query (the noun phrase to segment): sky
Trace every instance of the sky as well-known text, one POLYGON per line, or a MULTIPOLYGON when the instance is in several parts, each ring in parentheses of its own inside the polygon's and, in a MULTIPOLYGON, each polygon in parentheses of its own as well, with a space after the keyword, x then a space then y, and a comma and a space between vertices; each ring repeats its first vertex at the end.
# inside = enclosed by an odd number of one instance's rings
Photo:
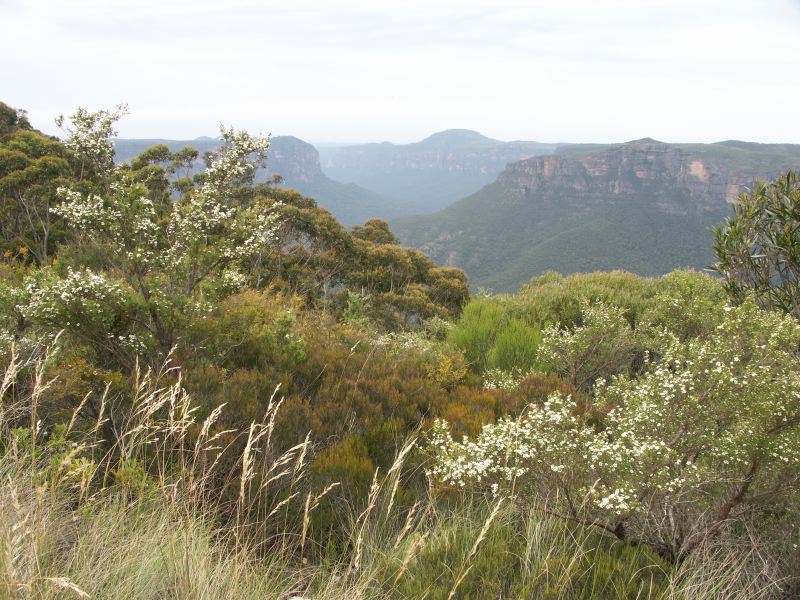
POLYGON ((469 128, 498 139, 555 142, 616 142, 648 137, 670 142, 709 142, 729 139, 800 144, 800 0, 372 0, 368 1, 252 0, 0 0, 0 100, 28 111, 33 126, 57 135, 53 117, 81 106, 96 110, 126 102, 131 113, 117 127, 121 137, 189 139, 218 133, 220 122, 256 133, 295 136, 318 144, 375 141, 412 142, 447 128, 469 128))

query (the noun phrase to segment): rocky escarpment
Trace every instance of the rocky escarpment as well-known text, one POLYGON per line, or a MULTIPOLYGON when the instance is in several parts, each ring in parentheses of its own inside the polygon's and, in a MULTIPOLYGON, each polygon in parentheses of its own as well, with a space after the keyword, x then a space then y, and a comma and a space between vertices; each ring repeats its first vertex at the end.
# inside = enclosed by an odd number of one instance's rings
POLYGON ((282 176, 289 187, 296 187, 313 182, 323 176, 320 166, 319 154, 316 148, 312 145, 292 136, 277 136, 271 140, 267 164, 264 171, 278 174, 282 176))
MULTIPOLYGON (((277 136, 271 138, 267 164, 258 171, 257 179, 264 180, 273 174, 280 174, 289 185, 293 185, 311 182, 323 175, 320 168, 319 155, 315 147, 293 136, 277 136)), ((114 141, 116 162, 128 162, 149 147, 159 144, 165 145, 173 152, 188 146, 198 150, 199 155, 193 167, 193 173, 200 172, 205 166, 203 155, 207 152, 214 152, 220 148, 221 139, 204 137, 192 140, 140 139, 119 139, 114 141)))
POLYGON ((703 268, 712 263, 710 228, 726 216, 739 193, 758 179, 771 179, 791 168, 800 168, 800 146, 755 145, 732 142, 716 144, 668 144, 646 139, 617 145, 569 146, 558 149, 554 155, 533 157, 508 165, 495 181, 478 192, 431 216, 399 220, 392 225, 402 241, 420 248, 441 263, 465 268, 473 285, 511 290, 535 275, 549 269, 569 272, 621 268, 647 275, 658 275, 680 266, 703 268))
POLYGON ((647 139, 611 146, 601 151, 585 153, 565 151, 551 156, 539 156, 512 164, 497 178, 509 196, 523 198, 570 190, 576 193, 584 207, 594 202, 607 202, 615 196, 648 195, 647 199, 666 212, 679 213, 717 211, 727 203, 733 203, 741 191, 752 186, 755 179, 770 179, 797 164, 791 160, 777 160, 773 166, 766 168, 760 164, 743 164, 729 160, 725 154, 716 154, 696 145, 673 145, 647 139), (674 202, 684 195, 690 202, 674 202))
POLYGON ((422 171, 433 170, 469 174, 497 174, 509 163, 534 155, 552 152, 558 145, 533 142, 503 142, 489 138, 471 130, 447 130, 433 135, 417 143, 398 145, 390 143, 370 144, 328 149, 324 150, 324 171, 343 180, 348 177, 354 180, 376 172, 388 174, 400 170, 422 171))

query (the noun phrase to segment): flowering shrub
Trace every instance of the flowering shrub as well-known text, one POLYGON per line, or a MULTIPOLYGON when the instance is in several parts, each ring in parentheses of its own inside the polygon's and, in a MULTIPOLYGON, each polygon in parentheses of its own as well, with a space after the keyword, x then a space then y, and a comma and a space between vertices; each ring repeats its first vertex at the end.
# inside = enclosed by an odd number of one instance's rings
POLYGON ((532 405, 519 419, 506 418, 485 427, 475 440, 454 441, 445 422, 436 422, 430 445, 434 458, 431 475, 442 483, 546 496, 561 515, 648 543, 671 559, 688 553, 734 518, 753 513, 761 503, 791 494, 798 482, 800 458, 800 370, 797 353, 800 342, 800 325, 790 317, 761 312, 753 303, 726 309, 727 316, 708 339, 683 341, 662 331, 659 360, 649 360, 642 376, 619 375, 607 383, 597 382, 594 404, 605 417, 596 425, 571 397, 555 393, 540 407, 532 405))
POLYGON ((57 126, 65 130, 68 136, 65 146, 82 162, 81 175, 82 179, 86 165, 90 166, 97 170, 101 175, 109 175, 114 169, 114 147, 110 140, 116 135, 114 126, 117 121, 128 113, 127 106, 119 105, 113 110, 89 111, 81 106, 68 118, 73 127, 65 129, 64 124, 66 120, 63 115, 56 119, 57 126))
POLYGON ((222 128, 223 145, 217 154, 210 156, 198 189, 190 189, 175 202, 151 199, 153 172, 143 179, 130 165, 113 166, 113 146, 109 140, 115 121, 125 113, 123 109, 92 113, 80 108, 71 118, 73 127, 66 145, 100 174, 94 192, 71 187, 60 187, 61 204, 49 209, 71 227, 84 248, 93 248, 104 258, 106 270, 101 274, 88 270, 68 271, 66 277, 31 294, 31 304, 20 311, 35 322, 71 330, 93 331, 93 340, 109 335, 140 351, 155 349, 154 364, 163 359, 177 341, 179 326, 195 316, 209 313, 209 303, 237 292, 247 284, 251 261, 273 247, 278 219, 273 201, 243 201, 239 193, 270 145, 268 139, 222 128), (123 304, 134 313, 125 315, 128 322, 139 324, 139 331, 128 332, 121 339, 115 330, 123 304))
POLYGON ((520 381, 526 378, 530 373, 509 372, 498 369, 490 369, 483 373, 483 388, 489 390, 497 390, 514 391, 518 389, 520 381))
POLYGON ((589 389, 598 378, 606 378, 624 370, 631 364, 637 345, 635 332, 625 318, 624 311, 620 308, 600 303, 591 304, 583 300, 581 304, 582 324, 569 329, 554 325, 547 327, 542 334, 542 342, 537 354, 537 363, 541 369, 559 374, 579 389, 589 389))

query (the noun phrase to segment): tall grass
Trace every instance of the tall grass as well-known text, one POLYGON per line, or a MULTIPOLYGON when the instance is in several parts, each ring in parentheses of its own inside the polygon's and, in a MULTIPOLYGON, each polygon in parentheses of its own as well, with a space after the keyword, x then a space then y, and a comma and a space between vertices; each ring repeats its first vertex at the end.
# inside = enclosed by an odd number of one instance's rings
POLYGON ((754 549, 707 549, 697 560, 674 568, 646 551, 549 516, 544 507, 523 508, 509 498, 487 499, 451 493, 422 495, 410 506, 397 500, 406 461, 414 451, 413 440, 402 446, 387 473, 376 473, 368 496, 358 510, 342 518, 349 551, 341 555, 310 552, 309 522, 315 508, 335 487, 312 489, 303 477, 312 447, 310 439, 281 454, 270 447, 280 403, 277 393, 266 408, 264 419, 237 433, 216 428, 222 407, 200 422, 175 370, 137 374, 133 380, 133 400, 112 441, 102 438, 108 413, 104 408, 90 420, 81 416, 79 407, 66 425, 48 429, 40 424, 39 401, 52 385, 47 376, 48 353, 30 357, 6 356, 0 395, 0 597, 55 599, 284 599, 294 597, 361 600, 373 599, 540 598, 734 599, 779 598, 781 587, 753 557, 754 549), (237 466, 230 472, 220 472, 223 464, 237 466))

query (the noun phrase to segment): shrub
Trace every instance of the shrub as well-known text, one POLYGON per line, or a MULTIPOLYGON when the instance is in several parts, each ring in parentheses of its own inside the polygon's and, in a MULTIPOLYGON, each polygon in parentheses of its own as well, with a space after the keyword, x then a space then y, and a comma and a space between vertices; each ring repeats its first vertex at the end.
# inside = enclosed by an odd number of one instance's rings
POLYGON ((484 297, 471 302, 466 306, 460 319, 456 325, 450 332, 448 337, 449 341, 462 350, 469 365, 479 373, 489 368, 489 356, 495 345, 497 335, 503 328, 507 312, 501 303, 492 298, 484 297))
POLYGON ((537 350, 542 338, 540 330, 517 318, 512 318, 505 323, 503 329, 495 336, 494 343, 487 357, 488 367, 509 371, 516 369, 526 371, 532 369, 536 363, 537 350))
POLYGON ((759 305, 765 308, 775 308, 800 318, 800 179, 796 173, 791 172, 772 182, 757 182, 751 191, 740 194, 733 208, 734 214, 715 229, 714 249, 717 260, 713 268, 725 278, 727 290, 736 301, 741 301, 750 294, 754 295, 759 305))
POLYGON ((746 303, 737 308, 728 308, 723 322, 708 339, 683 341, 665 332, 660 360, 650 362, 641 377, 621 375, 597 386, 594 404, 605 415, 598 427, 573 398, 555 394, 517 419, 507 418, 485 428, 475 442, 455 443, 442 422, 437 423, 430 447, 436 461, 431 472, 442 481, 462 486, 469 484, 489 489, 517 489, 558 504, 562 516, 601 527, 624 539, 632 538, 647 544, 672 560, 685 556, 737 520, 757 516, 762 508, 784 506, 782 517, 795 528, 800 522, 797 514, 786 513, 786 499, 796 492, 800 475, 800 374, 797 351, 800 340, 800 326, 791 318, 760 311, 753 303, 746 303))
POLYGON ((635 332, 625 318, 622 309, 598 303, 591 305, 583 303, 581 317, 582 324, 569 329, 551 326, 544 331, 537 364, 544 370, 557 373, 578 389, 584 391, 590 391, 598 380, 609 378, 628 369, 631 365, 638 346, 635 332))

